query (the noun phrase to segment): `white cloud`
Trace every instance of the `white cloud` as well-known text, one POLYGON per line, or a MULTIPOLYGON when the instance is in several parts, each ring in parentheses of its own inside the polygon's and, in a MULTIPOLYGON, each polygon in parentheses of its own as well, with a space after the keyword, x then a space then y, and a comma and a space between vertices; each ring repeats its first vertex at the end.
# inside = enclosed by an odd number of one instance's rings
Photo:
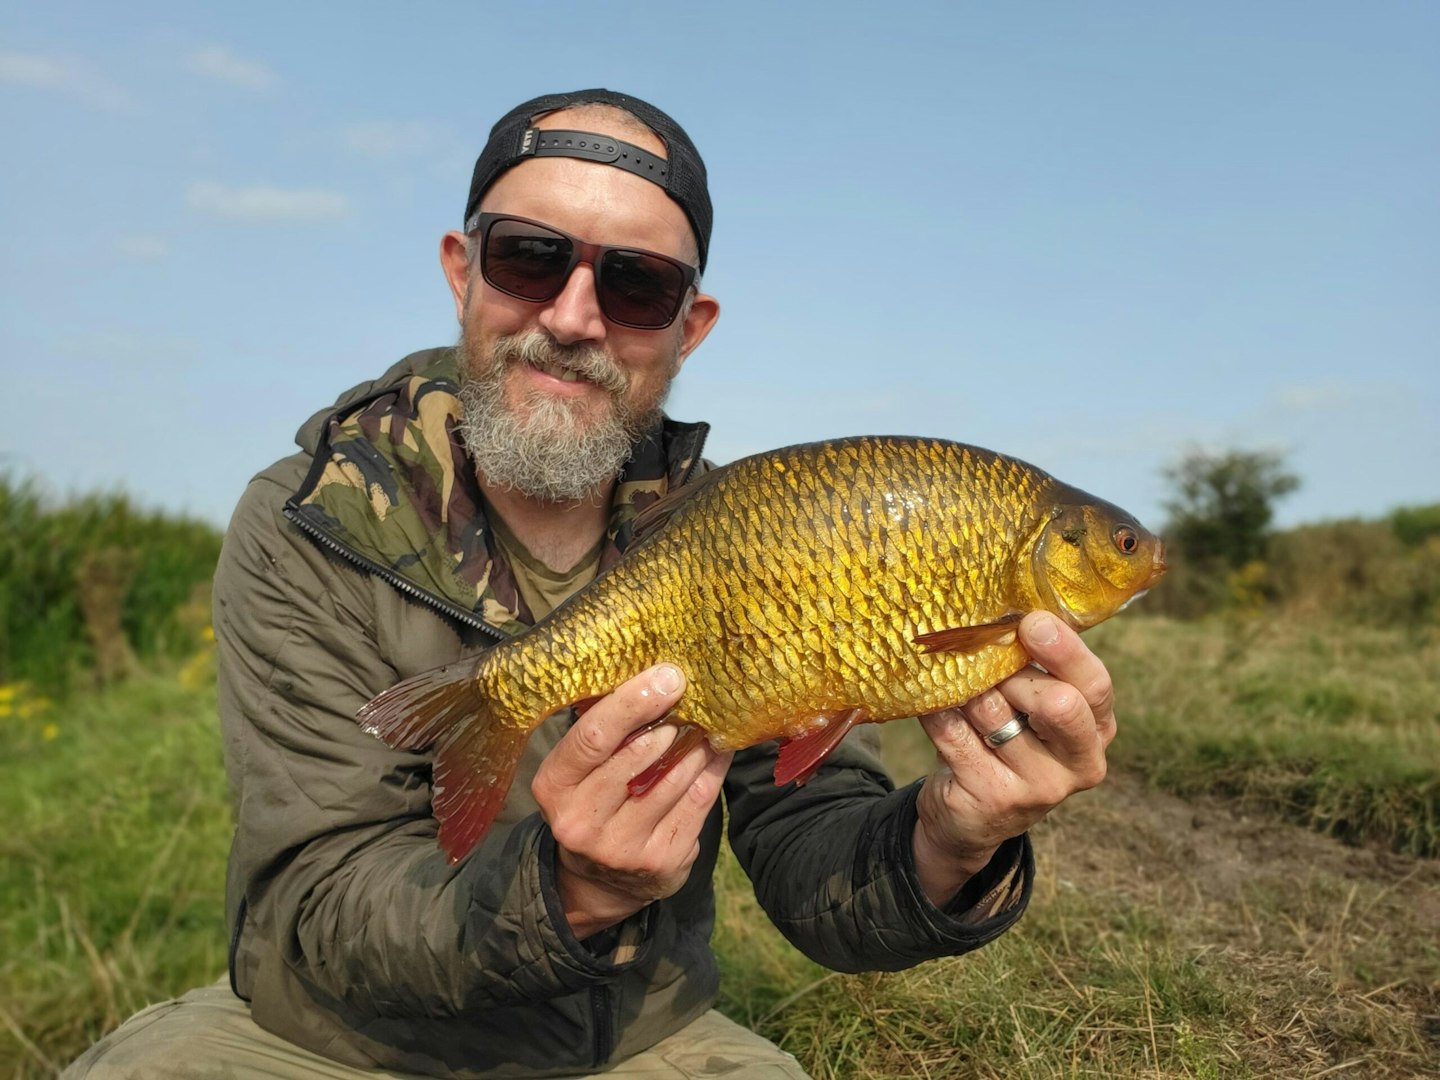
POLYGON ((1356 389, 1337 380, 1332 379, 1311 383, 1300 383, 1278 386, 1274 392, 1279 407, 1292 412, 1316 412, 1340 409, 1353 402, 1358 395, 1356 389))
POLYGON ((196 182, 189 187, 186 199, 189 209, 226 220, 255 222, 276 221, 312 221, 335 220, 348 216, 351 210, 350 199, 342 193, 320 190, 285 189, 264 185, 241 188, 210 182, 196 182))
POLYGON ((92 65, 75 57, 60 55, 6 51, 0 51, 0 82, 8 82, 57 92, 90 106, 114 112, 132 111, 136 106, 135 98, 92 65))
POLYGON ((131 234, 117 237, 115 241, 115 249, 120 254, 133 259, 148 261, 159 260, 170 253, 170 244, 165 238, 147 234, 131 234))
POLYGON ((431 153, 452 141, 432 125, 421 121, 372 121, 349 124, 341 130, 341 140, 348 149, 361 155, 386 159, 418 156, 431 153))
POLYGON ((186 58, 185 64, 190 71, 224 83, 259 92, 269 91, 279 85, 279 76, 271 69, 261 62, 244 58, 219 45, 211 45, 194 50, 186 58))

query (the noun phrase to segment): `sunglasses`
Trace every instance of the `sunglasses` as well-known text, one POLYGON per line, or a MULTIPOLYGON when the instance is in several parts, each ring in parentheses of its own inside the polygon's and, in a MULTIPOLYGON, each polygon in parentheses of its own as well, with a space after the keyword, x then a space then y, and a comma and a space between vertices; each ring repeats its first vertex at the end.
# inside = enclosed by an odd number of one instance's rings
POLYGON ((634 329, 657 330, 669 326, 677 317, 687 292, 696 279, 697 269, 669 256, 640 249, 590 244, 537 221, 508 215, 480 213, 473 233, 481 238, 481 272, 486 282, 505 294, 531 302, 546 302, 561 293, 578 263, 587 262, 593 267, 597 299, 602 312, 609 321, 634 329))

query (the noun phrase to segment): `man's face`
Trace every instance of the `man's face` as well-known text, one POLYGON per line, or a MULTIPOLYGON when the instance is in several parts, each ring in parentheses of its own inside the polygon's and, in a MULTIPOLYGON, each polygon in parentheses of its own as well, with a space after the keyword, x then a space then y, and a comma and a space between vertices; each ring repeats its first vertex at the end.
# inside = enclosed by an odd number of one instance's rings
MULTIPOLYGON (((710 297, 701 297, 669 327, 647 331, 620 326, 604 318, 595 295, 593 266, 579 263, 558 295, 538 304, 499 292, 481 278, 478 263, 466 267, 462 288, 447 262, 462 324, 462 399, 466 408, 464 435, 479 470, 491 482, 555 502, 591 496, 616 475, 635 439, 653 424, 682 360, 707 332, 719 310, 710 297)), ((532 219, 594 244, 630 246, 658 252, 694 263, 694 240, 684 211, 651 182, 605 164, 556 157, 533 159, 503 173, 486 193, 480 209, 532 219)), ((665 146, 654 135, 625 131, 615 135, 662 154, 665 146)), ((541 119, 541 127, 585 126, 562 112, 541 119)))

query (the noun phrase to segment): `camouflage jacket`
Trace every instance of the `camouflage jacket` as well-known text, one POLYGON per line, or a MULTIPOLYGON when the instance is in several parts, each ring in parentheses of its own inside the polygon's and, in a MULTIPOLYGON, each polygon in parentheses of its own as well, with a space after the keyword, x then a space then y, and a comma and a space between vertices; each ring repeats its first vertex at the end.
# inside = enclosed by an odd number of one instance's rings
MULTIPOLYGON (((530 1077, 588 1072, 637 1053, 689 1023, 714 1002, 719 977, 709 941, 715 915, 711 880, 725 823, 718 806, 702 831, 700 856, 686 886, 606 934, 578 942, 565 923, 554 881, 554 843, 529 792, 529 778, 565 730, 566 714, 551 717, 533 734, 503 812, 479 849, 453 867, 436 846, 427 754, 396 751, 360 731, 352 719, 358 706, 404 677, 480 650, 529 623, 509 569, 491 546, 473 473, 453 433, 458 410, 453 349, 412 354, 376 382, 357 387, 300 430, 301 450, 253 479, 232 518, 216 575, 215 622, 219 650, 221 722, 236 821, 227 886, 232 984, 261 1026, 320 1053, 354 1065, 444 1077, 530 1077)), ((849 971, 895 969, 976 947, 1001 933, 1022 911, 1034 872, 1027 840, 1013 841, 942 911, 920 894, 911 854, 916 788, 895 791, 880 765, 873 728, 854 731, 805 787, 775 787, 773 744, 738 753, 724 787, 731 845, 769 917, 801 950, 828 967, 849 971)), ((603 564, 621 557, 637 509, 698 473, 705 427, 666 422, 636 447, 613 505, 603 564)))

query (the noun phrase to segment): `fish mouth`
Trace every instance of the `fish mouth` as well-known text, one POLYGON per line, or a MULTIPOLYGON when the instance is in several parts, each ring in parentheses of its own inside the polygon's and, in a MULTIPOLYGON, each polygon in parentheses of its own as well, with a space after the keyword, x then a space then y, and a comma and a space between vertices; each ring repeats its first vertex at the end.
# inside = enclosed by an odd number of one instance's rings
POLYGON ((1152 566, 1149 574, 1141 586, 1141 590, 1148 590, 1158 583, 1167 571, 1168 567, 1165 556, 1165 549, 1162 541, 1157 547, 1152 558, 1152 566))

